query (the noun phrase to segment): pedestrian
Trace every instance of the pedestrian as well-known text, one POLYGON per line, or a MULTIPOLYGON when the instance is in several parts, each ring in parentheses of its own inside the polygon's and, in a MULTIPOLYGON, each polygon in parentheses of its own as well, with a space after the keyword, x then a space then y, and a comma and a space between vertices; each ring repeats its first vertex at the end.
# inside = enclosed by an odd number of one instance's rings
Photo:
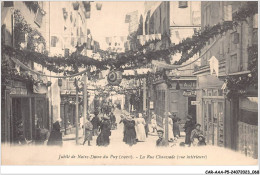
POLYGON ((112 127, 111 125, 112 129, 116 129, 116 118, 114 114, 112 113, 114 112, 110 112, 110 116, 109 114, 111 122, 112 127))
POLYGON ((17 127, 17 134, 16 143, 20 145, 26 145, 27 143, 27 141, 24 135, 24 126, 22 121, 19 121, 17 127))
POLYGON ((145 121, 145 132, 147 138, 148 136, 149 131, 148 120, 148 115, 146 115, 146 111, 143 112, 143 117, 145 121))
MULTIPOLYGON (((168 114, 168 140, 169 142, 173 142, 174 141, 173 128, 173 123, 170 111, 168 114)), ((165 119, 163 119, 163 124, 166 130, 166 126, 165 119)))
POLYGON ((124 135, 124 142, 130 146, 134 145, 135 143, 136 145, 136 136, 135 125, 135 121, 133 119, 134 116, 132 116, 128 115, 123 121, 125 130, 124 135))
POLYGON ((163 136, 164 132, 163 130, 157 130, 157 133, 159 138, 156 142, 156 146, 159 147, 164 147, 168 146, 167 143, 167 142, 164 138, 163 136))
POLYGON ((142 114, 140 113, 139 112, 138 117, 136 120, 136 130, 137 140, 140 141, 144 141, 146 140, 145 125, 146 124, 144 118, 142 118, 142 114))
POLYGON ((88 146, 91 146, 90 141, 92 140, 93 126, 91 122, 90 123, 89 118, 87 118, 85 124, 85 136, 83 144, 84 145, 87 140, 88 142, 88 146))
POLYGON ((193 145, 194 146, 198 144, 198 141, 199 135, 203 135, 203 133, 200 129, 201 125, 200 124, 196 124, 195 126, 195 130, 194 128, 191 133, 190 140, 193 145))
POLYGON ((151 127, 153 131, 152 132, 154 133, 156 129, 157 132, 157 125, 156 116, 154 112, 152 112, 151 125, 151 127))
MULTIPOLYGON (((120 116, 121 120, 120 118, 119 124, 123 123, 124 124, 125 117, 126 118, 124 113, 123 112, 120 116)), ((125 125, 124 125, 123 130, 123 142, 125 142, 125 125)))
POLYGON ((173 130, 174 138, 179 138, 180 137, 180 133, 179 124, 180 120, 176 115, 175 113, 173 116, 173 120, 172 118, 173 122, 173 130))
POLYGON ((190 139, 191 133, 194 127, 194 124, 191 116, 189 114, 187 117, 187 120, 184 126, 185 138, 185 144, 189 145, 189 146, 191 145, 191 141, 190 139))
POLYGON ((48 140, 47 145, 52 146, 61 146, 63 145, 62 138, 62 134, 60 130, 60 126, 59 121, 56 121, 53 125, 53 127, 48 140))
POLYGON ((42 126, 41 127, 41 123, 40 120, 37 120, 37 122, 35 134, 35 144, 38 145, 42 145, 46 144, 46 141, 48 141, 48 138, 50 134, 49 135, 49 131, 42 126))
POLYGON ((100 124, 100 120, 98 116, 99 112, 97 111, 95 111, 94 114, 94 116, 92 120, 91 121, 91 122, 93 126, 93 136, 97 136, 98 134, 98 128, 100 124))
POLYGON ((97 142, 96 140, 97 146, 107 146, 111 143, 110 142, 109 136, 111 136, 111 127, 110 118, 106 115, 104 115, 100 125, 100 131, 101 131, 97 138, 97 142))
POLYGON ((202 134, 198 136, 198 139, 199 141, 197 145, 200 146, 206 146, 205 138, 202 134))

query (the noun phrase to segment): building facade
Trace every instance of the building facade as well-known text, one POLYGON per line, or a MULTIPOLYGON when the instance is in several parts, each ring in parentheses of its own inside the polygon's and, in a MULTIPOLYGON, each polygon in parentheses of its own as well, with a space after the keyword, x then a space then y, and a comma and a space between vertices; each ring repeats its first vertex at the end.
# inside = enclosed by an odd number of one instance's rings
MULTIPOLYGON (((250 72, 248 65, 249 65, 250 59, 248 51, 248 47, 254 45, 254 40, 257 34, 253 26, 253 17, 249 17, 246 22, 242 22, 236 29, 226 32, 223 37, 212 39, 210 40, 201 52, 202 53, 206 52, 201 59, 201 66, 194 73, 197 77, 197 101, 201 102, 197 107, 197 121, 202 124, 203 131, 205 135, 208 144, 217 146, 230 148, 244 153, 252 157, 257 158, 257 130, 258 126, 257 117, 257 89, 253 87, 249 86, 242 95, 228 97, 230 90, 226 88, 226 78, 238 76, 247 76, 250 72), (218 61, 218 72, 210 73, 210 59, 214 56, 218 61)), ((233 14, 237 12, 240 8, 248 2, 201 2, 201 17, 202 31, 207 26, 212 26, 222 21, 229 13, 233 14), (229 6, 233 10, 227 11, 224 9, 229 6)))
MULTIPOLYGON (((1 91, 2 95, 1 102, 1 124, 2 131, 1 133, 2 143, 18 143, 18 126, 23 131, 24 135, 27 140, 34 140, 36 136, 36 128, 39 127, 49 129, 51 128, 51 119, 49 113, 49 105, 48 92, 47 79, 40 76, 33 75, 36 79, 41 80, 42 83, 38 83, 36 84, 31 81, 25 80, 22 75, 27 74, 31 75, 30 72, 21 69, 19 65, 11 61, 11 57, 3 51, 2 56, 2 64, 8 63, 6 67, 2 67, 2 78, 1 91), (12 76, 8 78, 3 75, 7 67, 7 74, 12 74, 12 76)), ((41 36, 46 39, 46 16, 45 11, 48 6, 49 5, 45 2, 36 3, 38 4, 32 8, 31 3, 19 1, 21 2, 2 2, 1 4, 2 14, 1 12, 2 20, 1 26, 2 28, 2 46, 10 46, 16 48, 24 49, 25 48, 37 52, 43 52, 46 48, 41 47, 43 43, 33 46, 34 40, 29 38, 28 35, 30 34, 36 37, 41 36), (19 26, 23 26, 21 19, 23 19, 29 24, 32 29, 37 31, 40 33, 17 33, 24 28, 19 28, 19 26)), ((27 66, 37 71, 42 71, 32 62, 28 62, 27 66)))

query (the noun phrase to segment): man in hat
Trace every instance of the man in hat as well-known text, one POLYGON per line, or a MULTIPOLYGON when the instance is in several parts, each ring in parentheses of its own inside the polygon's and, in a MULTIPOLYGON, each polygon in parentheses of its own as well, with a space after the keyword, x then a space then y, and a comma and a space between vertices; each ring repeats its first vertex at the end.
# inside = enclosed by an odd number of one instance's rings
POLYGON ((164 147, 168 146, 166 141, 163 136, 164 132, 163 130, 157 130, 157 135, 158 133, 159 138, 156 142, 156 146, 159 147, 164 147))
POLYGON ((185 138, 185 144, 189 145, 190 147, 191 143, 191 139, 190 141, 191 135, 191 133, 194 128, 194 123, 192 119, 192 116, 188 115, 187 118, 187 120, 184 126, 184 132, 186 133, 185 138))
POLYGON ((203 135, 202 131, 200 129, 201 125, 200 124, 196 124, 195 127, 195 128, 196 129, 192 130, 190 138, 191 144, 192 142, 194 146, 194 143, 196 146, 196 142, 197 141, 198 141, 199 135, 203 135), (197 140, 196 141, 195 140, 196 138, 197 140))

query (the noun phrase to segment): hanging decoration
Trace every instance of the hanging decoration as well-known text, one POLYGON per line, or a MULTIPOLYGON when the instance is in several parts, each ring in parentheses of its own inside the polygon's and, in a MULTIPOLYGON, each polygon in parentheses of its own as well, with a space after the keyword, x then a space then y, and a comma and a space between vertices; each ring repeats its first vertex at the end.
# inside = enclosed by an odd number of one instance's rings
MULTIPOLYGON (((123 53, 108 52, 101 50, 97 50, 102 60, 97 60, 80 54, 85 46, 85 44, 78 46, 76 51, 67 57, 49 57, 45 54, 45 50, 44 48, 42 53, 38 53, 36 48, 28 50, 22 50, 18 47, 13 48, 2 44, 2 53, 9 56, 17 59, 24 63, 31 61, 40 64, 48 70, 57 73, 63 73, 67 75, 79 72, 80 67, 94 66, 98 70, 105 70, 113 68, 123 70, 139 68, 151 63, 152 60, 163 60, 168 61, 170 56, 178 53, 182 53, 182 56, 180 60, 175 62, 174 65, 180 65, 185 62, 196 54, 205 46, 209 39, 222 35, 229 30, 231 30, 240 23, 247 20, 247 18, 254 15, 258 12, 257 2, 251 2, 247 2, 245 6, 241 7, 233 16, 233 22, 225 22, 217 24, 211 27, 205 27, 203 31, 197 31, 192 37, 184 39, 183 41, 176 45, 169 45, 169 47, 160 47, 162 41, 158 39, 148 41, 142 46, 138 41, 137 34, 129 35, 130 44, 134 50, 130 50, 123 53), (71 67, 70 71, 64 69, 64 67, 71 67)), ((44 38, 36 31, 32 30, 27 23, 21 23, 24 24, 20 28, 33 36, 37 36, 35 42, 42 42, 44 47, 45 47, 44 38)), ((19 33, 18 28, 16 28, 18 34, 19 33)), ((73 6, 76 6, 76 1, 73 6)), ((161 38, 165 38, 162 35, 161 38)))
POLYGON ((120 84, 122 80, 122 72, 118 71, 110 71, 107 76, 108 83, 111 85, 115 86, 120 84))
POLYGON ((253 86, 256 90, 258 87, 258 46, 256 45, 254 45, 248 48, 248 57, 249 63, 248 68, 250 72, 251 73, 241 75, 237 75, 227 76, 226 80, 227 82, 227 87, 229 91, 228 95, 226 96, 230 99, 238 96, 245 93, 245 91, 248 87, 253 86))

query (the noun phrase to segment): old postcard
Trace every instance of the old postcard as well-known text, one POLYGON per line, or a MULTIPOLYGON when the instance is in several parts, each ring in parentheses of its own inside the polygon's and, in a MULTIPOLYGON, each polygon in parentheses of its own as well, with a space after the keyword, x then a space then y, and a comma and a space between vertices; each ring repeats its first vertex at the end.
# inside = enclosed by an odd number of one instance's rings
POLYGON ((119 1, 115 2, 89 1, 1 1, 1 155, 2 165, 242 165, 258 165, 258 1, 119 1))

